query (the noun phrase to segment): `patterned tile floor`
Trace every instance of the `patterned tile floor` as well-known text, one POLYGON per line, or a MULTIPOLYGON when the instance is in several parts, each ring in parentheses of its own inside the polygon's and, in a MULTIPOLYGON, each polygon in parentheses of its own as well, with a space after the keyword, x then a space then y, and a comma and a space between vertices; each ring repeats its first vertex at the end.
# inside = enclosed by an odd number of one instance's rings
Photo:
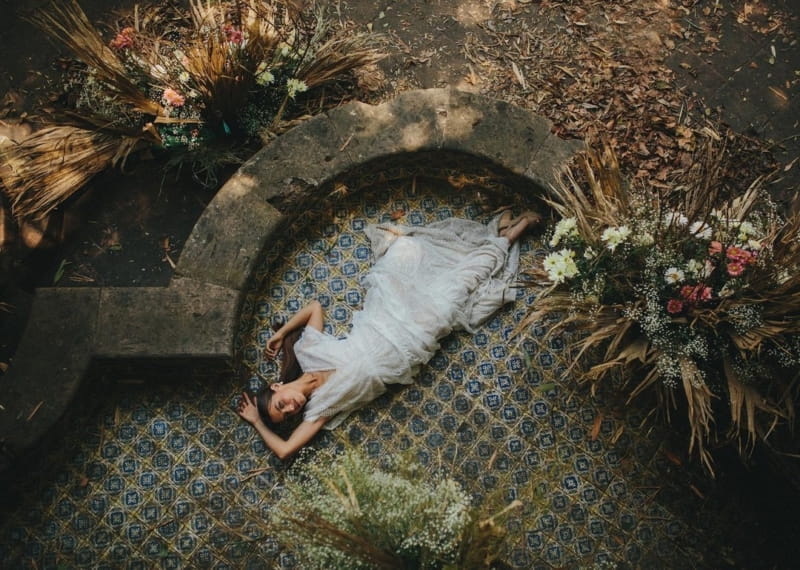
MULTIPOLYGON (((534 295, 521 287, 515 304, 506 307, 475 334, 457 333, 443 340, 441 349, 409 388, 393 390, 334 430, 317 438, 314 447, 329 447, 347 439, 373 456, 411 449, 421 462, 443 466, 479 500, 489 497, 524 500, 523 511, 509 520, 509 563, 516 568, 594 567, 609 562, 627 566, 679 566, 693 555, 684 538, 689 528, 656 498, 669 466, 660 452, 661 436, 640 429, 641 415, 635 408, 613 413, 559 376, 568 362, 564 338, 545 339, 546 326, 537 326, 523 343, 510 336, 534 295)), ((104 398, 98 413, 75 420, 62 446, 43 462, 49 465, 19 485, 16 506, 7 509, 0 525, 0 568, 297 567, 292 555, 261 533, 257 522, 280 491, 285 466, 269 454, 251 427, 240 421, 233 408, 243 382, 234 378, 222 383, 202 383, 186 377, 171 385, 138 384, 99 387, 93 397, 104 398)), ((290 315, 308 300, 318 298, 327 309, 329 332, 345 335, 352 313, 361 305, 363 293, 359 280, 370 268, 371 254, 363 229, 367 223, 387 220, 402 209, 402 224, 417 225, 456 215, 486 221, 490 216, 465 193, 438 193, 437 184, 396 182, 383 191, 362 193, 311 215, 318 223, 291 231, 267 253, 243 308, 239 344, 252 389, 276 374, 275 364, 260 357, 273 319, 290 315)), ((522 267, 532 264, 536 244, 533 238, 523 243, 522 267)))

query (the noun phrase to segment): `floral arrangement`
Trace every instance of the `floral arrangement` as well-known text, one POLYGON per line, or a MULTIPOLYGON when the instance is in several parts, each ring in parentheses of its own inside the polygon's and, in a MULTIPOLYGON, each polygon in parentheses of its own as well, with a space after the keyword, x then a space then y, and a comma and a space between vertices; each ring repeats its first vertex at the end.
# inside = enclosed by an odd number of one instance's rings
POLYGON ((529 324, 559 313, 567 317, 554 325, 557 331, 569 326, 586 333, 577 343, 577 359, 600 353, 600 362, 579 370, 580 379, 595 382, 620 369, 632 383, 631 398, 653 387, 668 410, 683 399, 690 426, 689 451, 696 449, 706 467, 713 471, 707 444, 723 421, 715 412, 727 408, 731 433, 742 442, 766 438, 779 421, 792 421, 800 347, 800 213, 783 218, 757 179, 741 197, 724 197, 718 181, 722 151, 710 146, 708 152, 669 194, 624 186, 612 151, 586 154, 583 161, 587 192, 570 170, 548 201, 560 218, 546 236, 550 252, 544 257, 538 278, 550 285, 540 295, 525 322, 529 324))
MULTIPOLYGON (((105 39, 84 14, 76 0, 58 0, 33 13, 31 21, 56 40, 67 46, 86 67, 71 76, 73 107, 53 124, 6 151, 0 162, 0 177, 19 216, 41 217, 60 204, 92 176, 107 167, 123 163, 129 154, 142 146, 196 152, 194 157, 209 158, 199 151, 217 145, 227 149, 272 131, 289 114, 297 115, 302 108, 294 104, 303 93, 375 63, 382 58, 377 35, 342 29, 333 32, 321 4, 312 3, 305 8, 290 0, 188 0, 187 4, 161 3, 146 7, 135 6, 133 13, 119 22, 117 31, 105 39), (59 176, 63 168, 73 175, 59 176), (92 153, 95 142, 99 152, 92 153), (92 161, 82 158, 93 154, 92 161)), ((218 156, 227 158, 231 154, 219 151, 218 156)))
POLYGON ((270 532, 300 556, 302 568, 332 569, 387 568, 490 568, 497 558, 506 531, 494 524, 495 518, 522 504, 517 501, 493 517, 480 520, 470 498, 456 481, 446 477, 431 476, 430 471, 415 463, 384 457, 382 467, 352 448, 333 458, 320 454, 298 462, 287 475, 283 496, 272 509, 269 524, 270 532))

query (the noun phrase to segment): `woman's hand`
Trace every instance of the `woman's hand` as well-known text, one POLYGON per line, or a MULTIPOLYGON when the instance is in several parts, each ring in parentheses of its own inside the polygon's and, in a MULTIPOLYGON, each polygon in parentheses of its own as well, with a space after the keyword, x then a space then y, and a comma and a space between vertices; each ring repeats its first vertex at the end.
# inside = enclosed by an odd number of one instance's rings
POLYGON ((284 336, 283 332, 278 331, 268 340, 264 349, 264 353, 266 357, 272 359, 276 357, 278 353, 281 348, 283 342, 284 336))
POLYGON ((255 397, 250 397, 247 393, 243 393, 237 411, 240 416, 251 424, 254 424, 261 419, 256 404, 255 397))

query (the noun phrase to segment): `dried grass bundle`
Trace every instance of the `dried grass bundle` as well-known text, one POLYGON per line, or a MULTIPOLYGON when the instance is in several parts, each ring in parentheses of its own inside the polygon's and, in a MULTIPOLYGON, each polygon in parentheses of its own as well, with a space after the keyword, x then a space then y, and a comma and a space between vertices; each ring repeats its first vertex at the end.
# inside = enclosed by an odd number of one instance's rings
POLYGON ((558 315, 550 334, 570 328, 584 332, 575 345, 575 364, 568 370, 594 385, 613 371, 628 373, 631 400, 647 390, 657 389, 660 403, 669 407, 682 393, 690 429, 689 451, 696 450, 705 466, 714 473, 707 443, 717 435, 720 407, 728 408, 730 436, 739 440, 742 449, 749 449, 757 439, 765 440, 779 422, 793 423, 800 354, 800 214, 781 217, 763 190, 763 179, 756 180, 740 197, 725 197, 720 182, 726 150, 710 142, 671 194, 659 194, 649 190, 633 190, 625 187, 612 151, 590 152, 581 159, 585 183, 568 170, 548 202, 562 218, 549 235, 551 248, 562 248, 548 255, 534 279, 548 285, 521 324, 523 329, 558 315), (600 360, 578 370, 578 363, 591 355, 600 360))
POLYGON ((41 219, 83 186, 95 175, 111 166, 122 163, 141 139, 137 137, 122 137, 116 133, 110 133, 71 126, 52 126, 36 132, 19 143, 4 147, 0 152, 0 177, 17 216, 41 219))
MULTIPOLYGON (((32 23, 69 48, 88 68, 77 86, 76 111, 69 119, 71 125, 47 129, 5 153, 2 178, 17 215, 42 217, 73 193, 94 174, 120 161, 141 141, 181 150, 179 156, 201 170, 216 163, 227 162, 231 149, 244 142, 258 140, 264 130, 277 125, 297 94, 380 59, 372 37, 331 32, 322 3, 314 3, 311 10, 291 0, 189 0, 188 7, 156 5, 141 8, 137 4, 115 37, 106 43, 75 0, 52 1, 29 17, 32 23), (99 130, 82 130, 85 123, 97 126, 99 130), (206 160, 215 151, 223 160, 206 160)), ((204 178, 216 182, 214 171, 204 178)))
POLYGON ((308 87, 312 88, 332 80, 356 69, 372 65, 383 59, 385 55, 376 49, 376 40, 374 36, 356 35, 331 39, 322 45, 318 50, 314 58, 301 66, 297 71, 297 76, 306 83, 308 87))
POLYGON ((265 532, 296 551, 303 567, 314 568, 370 567, 383 569, 410 568, 491 568, 499 557, 507 532, 503 526, 495 522, 523 504, 516 500, 492 516, 483 519, 471 505, 469 496, 454 480, 416 464, 409 459, 382 458, 392 467, 380 466, 351 447, 338 457, 317 456, 296 466, 285 481, 285 494, 272 508, 269 520, 263 524, 265 532))
POLYGON ((38 10, 30 17, 30 21, 54 39, 62 43, 70 49, 76 57, 95 70, 98 76, 112 90, 135 109, 150 115, 163 115, 163 109, 161 105, 147 98, 139 86, 130 80, 129 73, 115 53, 107 46, 94 26, 88 19, 76 0, 52 0, 46 6, 38 10))

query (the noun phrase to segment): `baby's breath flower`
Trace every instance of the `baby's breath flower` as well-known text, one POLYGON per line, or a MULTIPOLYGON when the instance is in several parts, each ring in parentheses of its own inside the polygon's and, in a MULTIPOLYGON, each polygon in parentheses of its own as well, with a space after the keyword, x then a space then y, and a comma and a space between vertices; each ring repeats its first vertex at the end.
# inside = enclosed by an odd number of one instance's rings
POLYGON ((640 247, 647 247, 653 245, 655 242, 655 238, 651 233, 647 232, 637 232, 632 239, 633 244, 640 247))

